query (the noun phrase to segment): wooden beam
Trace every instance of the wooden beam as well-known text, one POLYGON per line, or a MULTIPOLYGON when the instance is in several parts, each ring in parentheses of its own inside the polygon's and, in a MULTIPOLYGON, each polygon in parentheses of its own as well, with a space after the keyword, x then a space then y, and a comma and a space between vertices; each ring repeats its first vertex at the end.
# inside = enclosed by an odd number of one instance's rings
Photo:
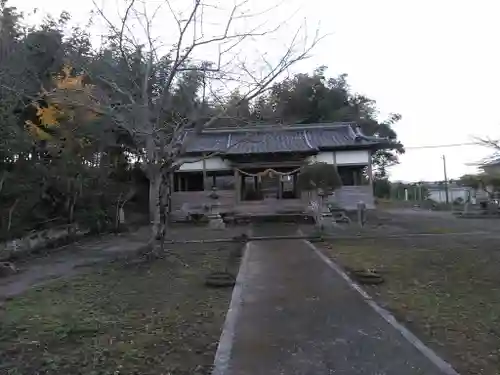
POLYGON ((306 165, 305 161, 278 161, 274 162, 263 162, 233 163, 232 165, 237 168, 241 169, 246 168, 261 168, 265 169, 269 168, 273 168, 273 169, 285 167, 297 168, 306 165))

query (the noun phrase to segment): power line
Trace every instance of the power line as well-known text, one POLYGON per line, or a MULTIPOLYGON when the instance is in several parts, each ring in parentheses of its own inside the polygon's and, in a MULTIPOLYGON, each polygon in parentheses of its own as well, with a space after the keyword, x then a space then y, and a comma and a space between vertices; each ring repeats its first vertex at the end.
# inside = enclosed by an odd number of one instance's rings
POLYGON ((482 145, 482 143, 478 142, 467 142, 465 143, 446 144, 434 145, 428 145, 416 146, 404 147, 405 150, 420 149, 444 148, 454 147, 458 147, 476 145, 482 145))

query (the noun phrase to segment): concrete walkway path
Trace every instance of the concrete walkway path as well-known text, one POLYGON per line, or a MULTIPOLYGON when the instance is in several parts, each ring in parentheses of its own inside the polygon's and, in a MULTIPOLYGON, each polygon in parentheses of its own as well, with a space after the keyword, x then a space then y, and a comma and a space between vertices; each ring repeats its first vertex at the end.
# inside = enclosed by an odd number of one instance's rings
POLYGON ((324 375, 328 374, 405 375, 436 375, 445 373, 425 356, 393 326, 367 304, 359 294, 303 241, 295 240, 275 240, 250 243, 244 258, 216 358, 214 374, 221 375, 324 375))

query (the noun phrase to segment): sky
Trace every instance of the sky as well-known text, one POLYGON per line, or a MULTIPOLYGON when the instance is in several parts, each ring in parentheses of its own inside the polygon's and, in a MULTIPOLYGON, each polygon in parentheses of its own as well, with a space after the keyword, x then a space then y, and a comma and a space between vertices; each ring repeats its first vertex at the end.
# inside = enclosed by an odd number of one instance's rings
MULTIPOLYGON (((343 73, 348 73, 348 81, 354 91, 365 94, 376 100, 382 118, 391 112, 400 113, 403 119, 393 127, 408 151, 400 158, 400 164, 390 169, 391 179, 409 181, 437 181, 443 179, 443 155, 445 156, 448 178, 455 178, 475 170, 472 165, 491 154, 491 150, 479 145, 428 148, 422 147, 472 143, 478 138, 500 139, 500 112, 497 108, 500 97, 500 54, 498 50, 500 2, 496 0, 406 0, 286 0, 270 14, 272 19, 278 19, 284 14, 294 14, 287 27, 276 40, 262 44, 254 53, 265 50, 273 51, 290 30, 306 19, 311 36, 319 25, 320 34, 327 35, 313 51, 311 58, 295 66, 295 71, 310 72, 321 64, 329 67, 327 74, 333 76, 343 73)), ((93 0, 66 1, 44 0, 43 11, 38 9, 35 18, 45 13, 57 15, 64 9, 73 15, 73 22, 84 25, 88 20, 93 0)), ((40 6, 39 0, 10 0, 11 4, 27 12, 40 6)), ((253 0, 250 7, 268 6, 271 0, 253 0)), ((118 0, 104 0, 106 8, 113 8, 118 0)), ((167 33, 169 22, 165 21, 160 29, 167 33)))

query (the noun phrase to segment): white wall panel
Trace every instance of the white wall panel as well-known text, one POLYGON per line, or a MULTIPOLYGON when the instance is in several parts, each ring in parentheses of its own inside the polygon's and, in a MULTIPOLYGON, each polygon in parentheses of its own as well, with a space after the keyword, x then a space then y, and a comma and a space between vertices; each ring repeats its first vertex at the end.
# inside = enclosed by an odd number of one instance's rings
MULTIPOLYGON (((227 170, 231 170, 230 165, 226 161, 219 157, 213 157, 205 159, 206 170, 209 171, 227 170)), ((203 161, 198 158, 185 158, 186 163, 182 164, 179 170, 182 171, 203 171, 203 161), (195 162, 188 162, 193 161, 195 162)))
POLYGON ((351 150, 349 151, 339 151, 335 152, 336 159, 336 163, 338 166, 345 165, 364 165, 369 163, 370 154, 368 150, 351 150))

